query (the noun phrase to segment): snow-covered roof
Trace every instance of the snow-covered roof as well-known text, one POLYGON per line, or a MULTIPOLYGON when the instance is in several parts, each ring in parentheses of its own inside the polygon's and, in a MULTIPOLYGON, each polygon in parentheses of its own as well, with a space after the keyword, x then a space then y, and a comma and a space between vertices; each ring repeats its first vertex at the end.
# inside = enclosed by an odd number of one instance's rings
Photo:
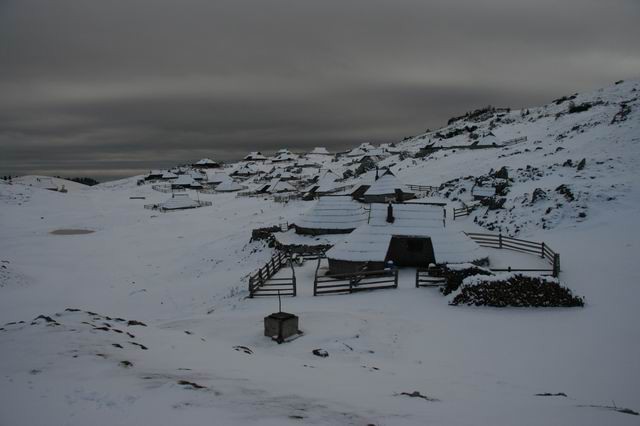
POLYGON ((292 186, 292 185, 285 181, 279 180, 281 179, 276 178, 271 180, 268 187, 267 192, 272 193, 285 192, 292 191, 296 191, 295 187, 292 186))
POLYGON ((164 173, 163 172, 162 179, 175 179, 179 176, 169 171, 168 171, 164 173))
POLYGON ((152 170, 149 172, 149 176, 161 176, 165 173, 161 170, 152 170))
POLYGON ((231 179, 226 173, 219 171, 215 171, 217 172, 208 172, 207 175, 207 182, 212 183, 220 183, 231 179))
POLYGON ((189 176, 196 180, 202 180, 204 179, 206 175, 202 173, 195 170, 190 170, 188 173, 189 176))
POLYGON ((331 259, 360 262, 374 261, 379 262, 385 261, 390 242, 393 236, 418 237, 430 237, 433 246, 436 262, 441 263, 455 263, 476 261, 486 257, 486 253, 474 242, 463 233, 450 230, 444 226, 442 207, 429 205, 413 204, 392 204, 394 223, 386 222, 388 205, 374 204, 371 207, 371 214, 369 222, 359 227, 326 253, 327 257, 331 259))
POLYGON ((173 194, 171 198, 165 202, 160 204, 160 208, 167 210, 172 210, 192 208, 199 207, 198 201, 189 198, 188 194, 184 193, 177 193, 173 194))
POLYGON ((215 190, 221 192, 230 192, 239 191, 246 188, 245 186, 241 185, 230 179, 220 183, 220 184, 215 187, 215 190))
POLYGON ((272 161, 280 162, 287 161, 293 161, 297 159, 298 157, 297 155, 289 153, 290 152, 285 152, 278 154, 274 159, 273 157, 272 161))
POLYGON ((396 147, 394 144, 390 143, 382 143, 379 148, 385 150, 386 152, 393 153, 398 153, 403 151, 401 149, 396 147))
POLYGON ((329 229, 352 230, 367 222, 368 212, 364 209, 362 205, 352 200, 351 196, 328 196, 322 197, 308 210, 300 215, 299 219, 295 221, 296 226, 304 228, 315 229, 329 229))
POLYGON ((496 188, 492 186, 482 187, 484 186, 475 186, 472 191, 472 195, 474 196, 485 197, 492 197, 496 195, 496 188))
POLYGON ((289 172, 285 172, 287 171, 277 174, 279 175, 276 176, 283 180, 289 180, 295 179, 299 178, 295 175, 289 172))
POLYGON ((264 160, 268 159, 260 152, 251 152, 251 153, 246 156, 245 156, 244 160, 247 161, 264 160))
POLYGON ((258 192, 277 193, 281 192, 296 191, 296 188, 287 182, 283 181, 278 178, 273 178, 269 183, 262 186, 258 188, 258 192))
POLYGON ((302 168, 306 167, 308 168, 310 167, 319 168, 322 166, 321 165, 313 161, 306 159, 298 159, 295 165, 298 167, 302 168))
POLYGON ((358 148, 365 151, 371 150, 375 148, 371 143, 367 142, 363 143, 361 143, 358 148))
POLYGON ((247 163, 236 169, 234 173, 240 175, 250 175, 258 173, 260 170, 257 166, 251 163, 247 163))
POLYGON ((500 143, 499 139, 492 133, 489 133, 478 140, 478 145, 484 145, 482 146, 489 145, 499 145, 500 143))
POLYGON ((219 164, 216 162, 208 158, 203 158, 195 163, 195 165, 200 166, 214 165, 219 164))
POLYGON ((324 147, 315 147, 310 153, 310 154, 323 155, 330 155, 330 152, 324 147))
POLYGON ((378 178, 378 180, 374 181, 364 194, 365 196, 382 195, 388 195, 395 194, 396 190, 399 190, 406 194, 411 193, 407 186, 400 181, 392 172, 387 171, 384 175, 378 178))
POLYGON ((183 175, 177 176, 179 177, 170 183, 174 186, 195 187, 202 187, 202 185, 198 182, 193 179, 190 175, 185 174, 183 175))
POLYGON ((366 153, 367 152, 360 148, 355 148, 350 151, 347 154, 348 157, 356 157, 365 155, 366 153))
POLYGON ((374 148, 372 149, 367 151, 366 154, 367 156, 378 157, 384 157, 388 156, 387 152, 383 149, 379 148, 374 148))

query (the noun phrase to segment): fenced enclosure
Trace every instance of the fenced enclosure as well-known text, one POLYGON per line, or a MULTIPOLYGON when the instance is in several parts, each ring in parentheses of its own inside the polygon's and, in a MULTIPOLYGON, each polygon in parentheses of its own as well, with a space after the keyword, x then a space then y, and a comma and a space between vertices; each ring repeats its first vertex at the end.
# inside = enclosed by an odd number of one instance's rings
POLYGON ((319 274, 320 263, 322 259, 318 259, 318 266, 316 270, 314 281, 314 296, 332 294, 354 293, 355 292, 397 288, 398 286, 398 268, 392 268, 381 270, 362 271, 353 273, 323 275, 319 274))
POLYGON ((157 184, 153 184, 155 185, 152 185, 152 189, 159 192, 166 193, 170 193, 174 192, 171 187, 170 185, 157 184))
POLYGON ((286 193, 282 194, 274 194, 273 197, 274 201, 278 203, 287 203, 292 200, 296 200, 301 198, 302 196, 301 194, 297 193, 286 193))
POLYGON ((290 257, 281 251, 277 251, 266 264, 255 272, 249 275, 248 289, 250 298, 261 296, 278 296, 278 294, 285 296, 296 296, 297 292, 295 270, 292 264, 290 257), (284 278, 273 278, 282 268, 287 266, 291 267, 292 276, 284 278))
POLYGON ((551 269, 537 269, 531 268, 527 269, 519 268, 510 268, 490 269, 496 272, 544 272, 549 273, 554 277, 558 277, 560 272, 560 254, 554 251, 544 242, 536 242, 505 236, 501 234, 475 233, 464 233, 482 247, 501 249, 505 249, 533 254, 538 256, 546 260, 551 265, 551 269))

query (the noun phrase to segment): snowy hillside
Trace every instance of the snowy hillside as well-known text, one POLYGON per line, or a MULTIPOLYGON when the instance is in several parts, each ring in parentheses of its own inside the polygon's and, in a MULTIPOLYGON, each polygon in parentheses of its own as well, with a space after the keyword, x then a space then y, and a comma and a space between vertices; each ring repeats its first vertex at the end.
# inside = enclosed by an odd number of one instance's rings
MULTIPOLYGON (((626 81, 595 92, 560 98, 546 106, 516 111, 490 109, 458 118, 443 128, 385 147, 346 147, 339 157, 318 148, 302 159, 288 153, 284 162, 268 160, 230 164, 214 172, 174 169, 158 173, 170 177, 144 181, 145 175, 85 188, 66 186, 68 193, 55 192, 33 184, 31 177, 0 185, 0 425, 174 425, 178 424, 335 425, 630 425, 638 423, 640 407, 640 342, 639 321, 640 275, 636 266, 640 241, 640 81, 626 81), (251 241, 252 230, 296 223, 313 204, 289 193, 270 194, 268 189, 284 183, 306 194, 313 187, 344 194, 375 181, 376 168, 388 167, 404 185, 437 187, 433 192, 410 202, 435 201, 445 202, 447 232, 499 232, 549 244, 562 258, 560 281, 587 302, 584 308, 503 308, 451 306, 437 288, 415 288, 416 268, 401 268, 398 289, 313 297, 313 284, 317 263, 309 259, 295 268, 298 296, 282 299, 283 310, 300 316, 301 337, 281 345, 263 336, 263 318, 278 309, 277 298, 248 299, 247 276, 265 264, 275 250, 263 241, 251 241), (169 200, 176 174, 224 175, 219 182, 239 182, 244 189, 241 193, 186 189, 188 196, 211 206, 164 213, 153 207, 169 200), (500 193, 490 201, 474 200, 479 188, 500 193), (453 210, 464 207, 471 213, 453 220, 453 210)), ((525 253, 486 249, 493 266, 543 266, 544 259, 525 253)))
POLYGON ((63 188, 67 190, 79 190, 86 189, 87 185, 65 179, 53 177, 34 175, 27 175, 25 176, 21 176, 13 179, 15 183, 34 187, 43 189, 58 190, 63 188))

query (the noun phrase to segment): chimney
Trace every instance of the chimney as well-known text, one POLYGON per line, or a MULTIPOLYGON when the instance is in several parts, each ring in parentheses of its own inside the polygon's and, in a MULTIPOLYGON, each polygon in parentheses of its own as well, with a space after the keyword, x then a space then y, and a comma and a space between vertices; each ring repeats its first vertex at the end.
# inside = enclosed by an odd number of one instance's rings
POLYGON ((395 219, 393 215, 393 208, 391 203, 388 204, 387 212, 387 216, 386 221, 389 223, 394 223, 395 219))

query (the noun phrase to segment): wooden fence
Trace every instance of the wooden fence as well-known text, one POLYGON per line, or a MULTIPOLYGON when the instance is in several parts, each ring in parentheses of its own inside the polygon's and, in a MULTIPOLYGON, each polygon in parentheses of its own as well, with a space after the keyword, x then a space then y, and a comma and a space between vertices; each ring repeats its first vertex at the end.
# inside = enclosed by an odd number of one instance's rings
MULTIPOLYGON (((159 192, 166 193, 172 193, 173 191, 170 185, 152 185, 152 189, 159 192)), ((175 192, 180 192, 178 191, 177 191, 175 192)))
POLYGON ((214 204, 210 201, 198 200, 196 206, 177 209, 167 209, 163 208, 161 204, 147 204, 143 205, 144 209, 152 210, 156 210, 164 213, 168 212, 177 211, 187 210, 195 208, 204 207, 213 205, 214 204))
POLYGON ((472 211, 472 209, 466 206, 464 206, 460 208, 454 208, 453 211, 453 220, 454 220, 460 217, 469 216, 472 211))
POLYGON ((526 136, 522 136, 524 137, 519 137, 507 140, 502 142, 501 146, 507 146, 516 144, 522 142, 527 141, 528 137, 526 136))
POLYGON ((278 294, 285 296, 296 296, 297 292, 295 271, 289 257, 283 252, 277 251, 265 265, 249 276, 249 298, 260 296, 278 296, 278 294), (284 266, 290 266, 292 271, 292 276, 285 278, 273 278, 275 274, 281 270, 284 266))
POLYGON ((550 272, 554 277, 558 277, 560 272, 560 254, 554 251, 544 242, 534 242, 516 238, 504 236, 500 233, 499 235, 484 233, 467 233, 465 234, 481 246, 490 248, 505 249, 533 254, 541 257, 551 264, 551 269, 525 269, 519 268, 491 269, 492 271, 501 272, 510 272, 514 271, 529 272, 550 272))
POLYGON ((314 296, 341 293, 351 293, 363 291, 398 288, 398 268, 393 268, 382 270, 364 271, 353 273, 326 275, 319 275, 318 271, 321 259, 318 259, 318 267, 316 271, 314 282, 314 296))
POLYGON ((417 268, 416 272, 416 276, 415 283, 416 288, 423 287, 435 287, 444 285, 446 282, 445 278, 439 276, 436 272, 440 268, 417 268))
POLYGON ((283 194, 274 194, 273 197, 274 201, 278 203, 287 203, 292 200, 296 200, 301 198, 302 196, 301 194, 297 193, 287 193, 283 194))
POLYGON ((421 185, 410 184, 406 185, 410 190, 415 191, 417 197, 419 198, 426 197, 437 191, 440 188, 433 186, 425 185, 421 185))

